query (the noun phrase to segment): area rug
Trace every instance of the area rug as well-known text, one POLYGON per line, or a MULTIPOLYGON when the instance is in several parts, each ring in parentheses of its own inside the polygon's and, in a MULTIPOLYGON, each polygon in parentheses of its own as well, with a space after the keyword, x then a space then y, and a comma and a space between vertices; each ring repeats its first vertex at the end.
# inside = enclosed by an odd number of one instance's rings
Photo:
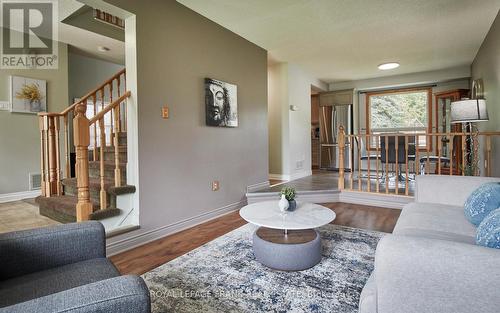
POLYGON ((319 264, 308 270, 297 272, 285 272, 269 269, 256 261, 252 249, 252 236, 255 226, 247 224, 149 272, 145 273, 143 277, 151 292, 152 309, 154 313, 165 312, 320 312, 352 313, 357 312, 360 293, 373 268, 376 245, 384 233, 345 227, 329 224, 319 229, 323 242, 323 259, 319 264))

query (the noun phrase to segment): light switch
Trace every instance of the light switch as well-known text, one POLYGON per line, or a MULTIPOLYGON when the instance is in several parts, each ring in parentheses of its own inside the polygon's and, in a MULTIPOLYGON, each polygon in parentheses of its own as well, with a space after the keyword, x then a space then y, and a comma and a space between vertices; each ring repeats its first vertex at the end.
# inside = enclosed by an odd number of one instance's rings
POLYGON ((164 119, 168 119, 169 117, 169 110, 168 106, 163 106, 162 109, 162 118, 164 119))
POLYGON ((0 111, 9 111, 10 109, 10 103, 7 101, 0 101, 0 111))

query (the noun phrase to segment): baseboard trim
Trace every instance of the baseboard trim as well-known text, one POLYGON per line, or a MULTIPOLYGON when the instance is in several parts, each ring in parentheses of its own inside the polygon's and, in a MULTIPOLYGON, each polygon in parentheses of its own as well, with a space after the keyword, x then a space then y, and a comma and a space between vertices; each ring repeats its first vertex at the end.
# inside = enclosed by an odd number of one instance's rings
POLYGON ((312 170, 306 170, 308 171, 304 171, 297 173, 295 173, 291 175, 285 174, 269 174, 269 179, 287 181, 294 180, 309 176, 313 175, 312 174, 312 170))
POLYGON ((247 186, 247 193, 249 192, 253 192, 260 189, 269 187, 270 185, 269 181, 265 181, 263 182, 262 182, 254 184, 247 186))
MULTIPOLYGON (((297 191, 296 199, 299 201, 319 203, 339 202, 339 196, 340 192, 337 190, 319 190, 317 191, 297 191)), ((258 193, 246 193, 247 201, 249 204, 258 202, 276 200, 276 202, 279 198, 279 192, 262 192, 258 193)))
POLYGON ((219 217, 237 210, 248 203, 245 199, 240 201, 230 204, 202 214, 167 225, 119 240, 109 242, 106 248, 108 257, 134 248, 164 237, 198 225, 219 217))
POLYGON ((2 203, 16 201, 22 200, 28 198, 33 198, 37 197, 41 195, 41 191, 39 190, 34 190, 32 191, 25 191, 12 193, 4 194, 0 194, 0 203, 2 203))
MULTIPOLYGON (((301 201, 319 203, 324 203, 341 202, 345 203, 365 205, 369 206, 390 208, 397 209, 402 209, 407 204, 414 201, 414 198, 410 196, 394 195, 377 194, 365 192, 350 191, 328 190, 320 190, 316 191, 297 191, 297 200, 301 201)), ((255 192, 246 194, 248 204, 259 202, 275 200, 279 199, 279 192, 255 192)))
POLYGON ((339 198, 340 202, 347 203, 388 208, 401 209, 407 204, 414 201, 414 197, 409 196, 397 195, 391 195, 370 193, 366 192, 352 191, 342 191, 339 198))
POLYGON ((268 175, 269 179, 274 180, 288 181, 290 177, 290 175, 278 174, 270 174, 268 175))

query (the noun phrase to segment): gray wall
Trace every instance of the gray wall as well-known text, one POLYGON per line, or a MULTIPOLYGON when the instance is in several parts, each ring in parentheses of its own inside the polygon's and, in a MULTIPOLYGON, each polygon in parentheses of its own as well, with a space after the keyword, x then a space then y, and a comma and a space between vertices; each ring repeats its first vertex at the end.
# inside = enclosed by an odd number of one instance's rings
MULTIPOLYGON (((472 75, 473 79, 477 79, 482 78, 484 83, 485 98, 489 115, 489 122, 483 122, 479 124, 480 130, 492 131, 496 131, 500 130, 500 12, 496 18, 477 54, 472 65, 472 75)), ((492 143, 493 152, 492 156, 493 176, 500 177, 500 139, 498 135, 492 143)))
MULTIPOLYGON (((7 111, 0 111, 0 195, 29 190, 29 173, 40 173, 40 135, 37 115, 31 114, 11 113, 7 111)), ((49 112, 61 112, 68 104, 68 70, 67 45, 59 42, 59 68, 51 70, 46 69, 22 70, 0 70, 0 101, 9 101, 9 76, 14 75, 47 80, 47 106, 49 112)))
POLYGON ((68 87, 69 99, 72 104, 74 98, 80 98, 101 84, 125 67, 125 66, 77 54, 70 51, 68 55, 68 87))
POLYGON ((138 88, 137 94, 139 145, 140 230, 112 239, 120 240, 198 216, 245 199, 246 186, 267 181, 268 176, 267 87, 267 52, 253 44, 172 0, 167 1, 161 0, 147 2, 127 0, 112 0, 111 3, 136 15, 138 88), (238 104, 239 128, 221 128, 205 126, 204 77, 210 77, 236 84, 238 88, 238 104), (170 107, 170 119, 161 119, 161 108, 164 104, 170 107), (210 183, 214 180, 220 180, 220 191, 212 192, 210 183))

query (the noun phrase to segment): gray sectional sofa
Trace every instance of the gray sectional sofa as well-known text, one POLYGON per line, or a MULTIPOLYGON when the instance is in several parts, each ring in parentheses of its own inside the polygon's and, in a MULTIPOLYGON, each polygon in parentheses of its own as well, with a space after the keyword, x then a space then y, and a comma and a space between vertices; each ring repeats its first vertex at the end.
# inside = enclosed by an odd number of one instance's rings
POLYGON ((150 313, 149 291, 142 279, 136 276, 122 276, 105 255, 105 234, 103 226, 98 222, 86 222, 0 234, 0 313, 55 313, 59 312, 72 313, 116 312, 125 313, 150 313))
POLYGON ((384 237, 378 244, 375 259, 375 268, 362 292, 359 305, 359 313, 365 313, 496 313, 500 312, 500 250, 475 245, 476 228, 465 218, 463 204, 471 192, 485 182, 500 181, 500 178, 449 176, 419 176, 416 181, 416 190, 415 201, 405 206, 392 234, 384 237))

